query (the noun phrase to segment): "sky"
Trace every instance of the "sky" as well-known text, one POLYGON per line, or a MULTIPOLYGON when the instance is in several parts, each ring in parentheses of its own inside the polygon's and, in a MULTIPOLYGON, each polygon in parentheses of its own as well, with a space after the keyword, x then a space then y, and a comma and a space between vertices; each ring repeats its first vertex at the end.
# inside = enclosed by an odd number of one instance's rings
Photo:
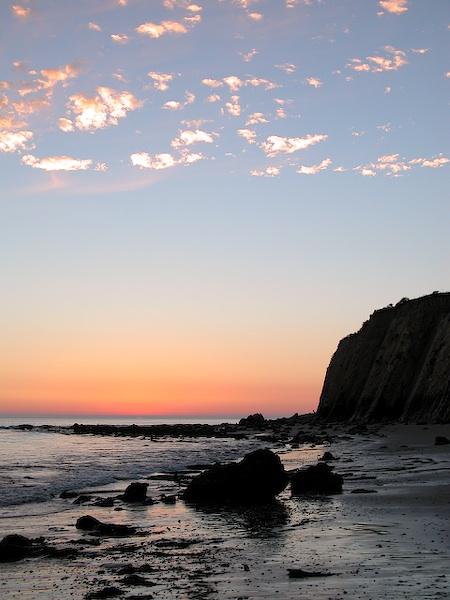
POLYGON ((450 9, 446 0, 150 0, 2 0, 0 14, 0 414, 74 414, 235 416, 259 411, 269 416, 311 411, 317 406, 326 368, 340 338, 357 329, 375 308, 437 290, 450 291, 449 104, 450 9))

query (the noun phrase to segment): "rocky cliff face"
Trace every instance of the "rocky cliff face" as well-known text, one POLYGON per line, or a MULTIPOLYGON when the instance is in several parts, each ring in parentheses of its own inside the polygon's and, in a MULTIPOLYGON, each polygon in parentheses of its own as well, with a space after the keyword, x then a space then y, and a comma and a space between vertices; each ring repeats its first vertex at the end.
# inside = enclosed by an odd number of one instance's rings
POLYGON ((450 421, 450 293, 435 293, 414 300, 402 301, 394 307, 388 307, 374 312, 357 333, 352 334, 341 340, 327 370, 318 410, 318 417, 331 421, 379 421, 388 420, 446 422, 450 421))

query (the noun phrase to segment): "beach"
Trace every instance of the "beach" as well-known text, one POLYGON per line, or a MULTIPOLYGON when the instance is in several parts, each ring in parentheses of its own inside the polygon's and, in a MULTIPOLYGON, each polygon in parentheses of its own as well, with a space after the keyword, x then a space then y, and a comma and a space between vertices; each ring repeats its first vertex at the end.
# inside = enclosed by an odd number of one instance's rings
MULTIPOLYGON (((179 499, 173 504, 98 506, 73 504, 73 499, 53 498, 44 502, 9 506, 0 521, 1 537, 15 532, 31 538, 43 536, 55 547, 77 549, 76 555, 65 558, 38 557, 1 565, 1 598, 84 598, 112 587, 126 598, 132 597, 169 599, 196 598, 256 599, 333 598, 449 598, 450 584, 447 568, 450 557, 450 471, 448 464, 450 445, 434 446, 435 436, 448 434, 448 427, 441 425, 394 425, 351 434, 340 426, 326 431, 330 441, 322 444, 301 444, 296 448, 280 443, 271 443, 287 470, 314 464, 327 449, 335 455, 334 470, 344 476, 343 494, 314 497, 292 497, 288 487, 273 504, 260 506, 197 508, 179 499), (124 538, 94 536, 75 528, 76 519, 84 515, 91 515, 104 522, 136 526, 136 534, 124 538), (290 568, 321 572, 323 576, 301 579, 288 578, 290 568)), ((183 488, 183 477, 174 480, 173 471, 139 477, 149 484, 148 495, 157 500, 163 495, 178 494, 183 488)), ((215 450, 223 457, 238 459, 252 448, 268 446, 266 430, 262 440, 255 431, 245 440, 221 440, 215 450)), ((122 479, 102 486, 76 489, 80 493, 91 493, 96 497, 110 497, 123 492, 130 480, 122 479)), ((212 444, 211 439, 180 442, 193 446, 212 444)), ((146 444, 145 440, 125 440, 114 438, 109 442, 146 444)), ((97 436, 69 436, 86 443, 97 436)), ((215 454, 202 448, 202 463, 215 454)), ((166 441, 166 445, 181 443, 166 441)))

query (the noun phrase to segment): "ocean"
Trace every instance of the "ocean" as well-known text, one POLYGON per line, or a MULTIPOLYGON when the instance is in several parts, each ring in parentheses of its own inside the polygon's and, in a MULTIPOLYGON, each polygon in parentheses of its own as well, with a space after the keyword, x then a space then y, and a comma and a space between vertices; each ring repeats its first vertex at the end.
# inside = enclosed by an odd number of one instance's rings
MULTIPOLYGON (((69 489, 79 491, 111 485, 116 482, 142 478, 159 472, 173 472, 184 469, 193 464, 237 459, 255 447, 255 441, 213 438, 181 439, 160 439, 155 441, 139 438, 81 435, 74 435, 64 428, 76 422, 88 423, 129 424, 146 425, 173 422, 169 419, 79 418, 5 418, 0 418, 0 518, 51 510, 51 501, 59 496, 62 491, 69 489), (19 430, 13 427, 24 423, 36 426, 49 425, 51 430, 39 428, 28 431, 19 430)), ((226 421, 226 419, 178 419, 172 423, 197 422, 215 424, 226 421)))

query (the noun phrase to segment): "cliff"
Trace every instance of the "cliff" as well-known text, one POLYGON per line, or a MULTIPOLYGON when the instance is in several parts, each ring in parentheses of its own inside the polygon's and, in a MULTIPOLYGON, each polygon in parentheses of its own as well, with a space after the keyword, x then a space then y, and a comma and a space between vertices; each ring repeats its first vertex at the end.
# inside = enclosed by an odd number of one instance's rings
POLYGON ((388 420, 442 422, 450 422, 450 293, 435 293, 413 300, 404 300, 395 305, 374 312, 358 331, 341 340, 327 370, 317 414, 321 418, 330 421, 381 421, 388 420))

